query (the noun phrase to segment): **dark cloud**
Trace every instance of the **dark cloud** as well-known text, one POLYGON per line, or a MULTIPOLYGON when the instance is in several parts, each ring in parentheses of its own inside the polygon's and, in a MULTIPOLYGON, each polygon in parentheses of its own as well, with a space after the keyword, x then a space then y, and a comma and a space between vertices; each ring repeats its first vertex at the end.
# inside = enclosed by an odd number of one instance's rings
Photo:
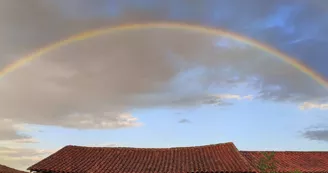
MULTIPOLYGON (((128 112, 135 108, 165 107, 176 108, 196 106, 206 104, 223 106, 230 104, 219 98, 210 97, 208 92, 211 87, 231 88, 245 83, 259 93, 255 98, 267 100, 300 102, 327 97, 327 91, 312 80, 292 67, 276 60, 273 56, 251 47, 223 37, 214 37, 209 35, 178 30, 160 30, 144 30, 107 35, 62 47, 7 76, 0 81, 0 93, 1 117, 14 119, 15 121, 49 125, 57 125, 74 128, 116 128, 136 126, 141 124, 128 112)), ((127 23, 158 21, 171 21, 191 23, 228 29, 262 41, 299 58, 323 73, 322 66, 326 60, 325 56, 325 25, 324 19, 326 12, 305 1, 281 1, 267 2, 254 0, 240 1, 207 1, 203 3, 196 1, 109 1, 101 0, 91 3, 85 0, 74 0, 70 1, 32 0, 28 2, 17 0, 1 0, 0 5, 0 20, 1 24, 0 33, 0 68, 16 59, 39 48, 73 34, 95 28, 127 23), (306 26, 307 21, 311 24, 306 26)))
POLYGON ((0 105, 3 116, 18 121, 36 124, 55 125, 66 127, 87 129, 85 128, 112 128, 131 127, 139 125, 136 118, 128 113, 131 109, 160 107, 179 108, 204 105, 230 105, 219 97, 209 95, 208 89, 213 86, 227 88, 249 82, 249 86, 260 92, 259 98, 264 99, 290 100, 294 99, 305 100, 323 96, 327 94, 320 87, 296 69, 278 61, 271 56, 256 49, 248 46, 238 44, 234 41, 221 37, 214 37, 206 34, 186 32, 182 30, 170 30, 160 29, 151 31, 146 29, 101 36, 66 46, 45 55, 28 66, 23 67, 8 75, 0 81, 0 105), (230 80, 238 75, 238 79, 233 84, 230 80), (225 46, 216 46, 218 42, 225 43, 225 46), (258 76, 256 81, 249 81, 254 76, 258 76), (279 86, 276 90, 273 86, 279 86))

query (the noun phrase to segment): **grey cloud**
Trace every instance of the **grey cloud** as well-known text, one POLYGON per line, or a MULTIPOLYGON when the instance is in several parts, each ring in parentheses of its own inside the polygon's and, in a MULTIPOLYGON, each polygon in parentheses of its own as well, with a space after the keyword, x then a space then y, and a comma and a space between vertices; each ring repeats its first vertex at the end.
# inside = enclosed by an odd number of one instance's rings
POLYGON ((19 121, 35 124, 56 125, 74 128, 113 128, 130 127, 140 125, 132 115, 128 114, 130 110, 137 108, 169 107, 174 108, 197 106, 204 104, 217 105, 230 105, 220 99, 209 96, 208 89, 213 86, 227 88, 249 82, 254 75, 259 79, 248 85, 259 92, 261 99, 291 100, 295 98, 302 100, 325 96, 325 92, 317 84, 294 68, 282 63, 270 55, 248 46, 241 46, 230 40, 228 46, 232 48, 213 46, 215 42, 225 41, 227 43, 225 38, 179 30, 167 30, 163 29, 151 30, 146 29, 101 36, 62 47, 37 59, 28 66, 23 67, 5 76, 0 82, 0 108, 2 117, 9 117, 19 121), (281 86, 279 90, 272 90, 273 85, 281 86), (238 80, 231 82, 238 75, 238 80))
POLYGON ((216 105, 218 104, 219 106, 222 101, 220 99, 213 97, 214 98, 209 98, 203 101, 203 104, 216 105))
POLYGON ((323 141, 328 142, 328 129, 324 129, 320 130, 309 130, 303 133, 303 135, 304 137, 309 139, 312 140, 323 141))
MULTIPOLYGON (((52 52, 6 76, 0 80, 0 115, 4 118, 11 118, 17 121, 35 124, 56 125, 73 128, 110 128, 133 127, 141 124, 128 112, 135 108, 172 107, 178 108, 196 106, 203 104, 230 105, 222 100, 208 97, 208 91, 210 87, 227 88, 236 87, 245 83, 249 83, 249 87, 259 92, 258 99, 301 102, 327 97, 327 91, 294 68, 261 51, 225 38, 191 32, 159 29, 117 33, 91 39, 68 45, 52 52), (225 48, 220 44, 215 43, 225 43, 225 48)), ((128 1, 124 1, 120 14, 108 14, 101 16, 108 6, 107 1, 98 1, 90 4, 85 1, 50 1, 32 0, 28 2, 17 0, 2 0, 0 4, 0 20, 1 24, 0 33, 0 48, 1 52, 0 67, 43 46, 73 34, 91 29, 123 23, 160 20, 176 13, 170 9, 172 4, 157 4, 155 10, 140 9, 148 5, 132 7, 128 1)), ((237 8, 247 8, 251 19, 259 19, 255 16, 264 16, 278 4, 266 2, 264 7, 256 11, 249 5, 239 4, 237 8)), ((232 15, 230 11, 225 18, 215 22, 234 28, 243 28, 244 22, 239 22, 230 19, 232 15)), ((190 17, 196 20, 208 19, 206 16, 196 16, 183 14, 178 11, 178 15, 188 22, 190 17)), ((195 9, 193 14, 212 14, 196 10, 199 4, 193 1, 190 8, 195 9)), ((229 1, 231 6, 238 3, 229 1)), ((200 20, 194 23, 204 24, 200 20)))
POLYGON ((42 8, 38 2, 34 0, 30 1, 4 0, 0 0, 0 21, 1 25, 0 32, 1 42, 0 40, 1 62, 0 67, 1 67, 37 48, 42 47, 50 42, 57 40, 66 34, 68 30, 58 33, 58 28, 66 22, 59 21, 57 17, 48 12, 45 8, 42 8))
POLYGON ((183 124, 186 123, 191 123, 191 121, 187 119, 182 119, 177 122, 183 124))
POLYGON ((20 143, 26 143, 23 141, 26 141, 28 143, 32 138, 29 136, 25 134, 22 134, 16 126, 15 128, 15 124, 9 120, 0 120, 0 141, 16 141, 20 143))
MULTIPOLYGON (((168 104, 171 106, 169 107, 176 107, 178 108, 182 106, 189 106, 187 107, 194 106, 206 105, 219 106, 224 106, 229 105, 229 103, 225 101, 224 101, 220 98, 214 96, 208 95, 205 94, 207 93, 197 93, 200 95, 193 95, 193 93, 190 93, 190 95, 180 95, 180 97, 174 96, 175 95, 170 95, 170 96, 172 100, 173 101, 168 104)), ((167 103, 160 103, 164 105, 167 104, 169 103, 167 103)))
POLYGON ((312 125, 305 129, 303 130, 305 131, 301 132, 303 137, 308 139, 310 140, 314 140, 319 141, 328 142, 328 125, 325 123, 327 118, 325 117, 323 117, 322 122, 324 123, 320 123, 313 125, 312 125))

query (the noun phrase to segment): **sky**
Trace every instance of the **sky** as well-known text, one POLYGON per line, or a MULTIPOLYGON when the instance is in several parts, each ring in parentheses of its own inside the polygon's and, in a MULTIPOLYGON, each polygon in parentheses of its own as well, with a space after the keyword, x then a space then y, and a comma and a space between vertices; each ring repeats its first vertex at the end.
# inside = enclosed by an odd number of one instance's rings
MULTIPOLYGON (((149 148, 195 146, 228 142, 232 142, 241 150, 267 150, 328 151, 328 89, 301 71, 272 54, 234 39, 219 35, 172 27, 168 29, 160 28, 146 28, 110 33, 78 41, 53 50, 5 75, 0 78, 0 164, 23 170, 67 145, 122 147, 144 147, 149 148)), ((55 0, 0 0, 0 70, 29 54, 36 52, 41 48, 73 35, 95 29, 112 27, 125 24, 164 22, 182 23, 225 30, 250 38, 274 48, 285 54, 298 60, 326 79, 328 75, 327 63, 328 45, 328 2, 324 0, 277 0, 273 1, 253 0, 166 0, 94 0, 55 0)))

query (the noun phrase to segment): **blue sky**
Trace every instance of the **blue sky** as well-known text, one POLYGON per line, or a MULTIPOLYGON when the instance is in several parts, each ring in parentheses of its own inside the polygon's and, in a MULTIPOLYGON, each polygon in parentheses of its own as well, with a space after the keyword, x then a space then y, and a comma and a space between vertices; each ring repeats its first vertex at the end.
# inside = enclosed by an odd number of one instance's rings
MULTIPOLYGON (((327 89, 323 87, 300 71, 267 53, 229 38, 176 29, 168 30, 156 30, 147 29, 102 36, 85 40, 55 50, 0 79, 0 158, 0 164, 5 164, 19 169, 24 169, 62 147, 66 145, 152 147, 194 146, 233 141, 240 150, 292 150, 327 151, 328 145, 327 89), (10 153, 22 153, 18 156, 10 153)), ((5 2, 7 8, 0 10, 0 38, 0 70, 25 55, 68 36, 92 29, 131 23, 171 22, 186 23, 215 28, 221 28, 249 37, 273 47, 288 55, 296 58, 324 77, 328 75, 327 65, 328 42, 327 38, 328 20, 328 3, 324 0, 287 0, 266 1, 260 0, 207 0, 203 1, 189 0, 173 0, 163 1, 149 0, 121 1, 99 0, 91 3, 87 0, 46 0, 42 1, 32 0, 28 3, 18 0, 4 0, 0 5, 5 2)))
POLYGON ((268 103, 261 103, 261 101, 240 101, 231 108, 221 108, 209 106, 205 106, 198 108, 191 108, 187 110, 169 110, 165 109, 145 110, 133 111, 133 115, 139 119, 144 125, 138 128, 111 130, 75 130, 52 127, 41 127, 43 133, 34 133, 33 136, 42 140, 38 146, 45 148, 53 148, 60 147, 67 144, 78 145, 108 144, 113 143, 124 146, 141 147, 162 147, 203 145, 231 141, 235 142, 240 149, 249 150, 325 150, 327 146, 325 142, 309 141, 301 136, 302 130, 312 124, 319 123, 325 115, 324 111, 300 111, 295 105, 268 103), (179 124, 179 120, 187 118, 190 122, 179 124), (60 138, 55 143, 46 141, 52 141, 60 138))

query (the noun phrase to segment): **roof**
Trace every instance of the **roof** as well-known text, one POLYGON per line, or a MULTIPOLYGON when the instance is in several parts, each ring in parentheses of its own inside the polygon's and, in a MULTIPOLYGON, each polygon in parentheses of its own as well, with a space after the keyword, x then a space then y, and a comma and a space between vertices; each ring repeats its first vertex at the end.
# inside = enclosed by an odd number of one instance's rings
POLYGON ((27 172, 17 170, 6 166, 0 164, 0 173, 25 173, 27 172))
POLYGON ((203 146, 191 147, 165 148, 130 148, 120 147, 116 148, 104 147, 93 147, 67 146, 27 169, 29 170, 34 171, 76 173, 85 173, 89 172, 96 173, 133 173, 159 172, 163 173, 202 172, 256 172, 239 152, 233 143, 222 143, 224 144, 207 145, 203 146))
MULTIPOLYGON (((310 152, 282 151, 280 152, 273 152, 274 154, 274 161, 276 162, 275 166, 277 167, 277 172, 288 172, 297 170, 305 173, 324 172, 328 173, 328 152, 310 152)), ((265 151, 241 151, 241 153, 255 169, 256 168, 261 157, 262 159, 264 155, 264 153, 269 153, 268 151, 264 152, 265 151)))

